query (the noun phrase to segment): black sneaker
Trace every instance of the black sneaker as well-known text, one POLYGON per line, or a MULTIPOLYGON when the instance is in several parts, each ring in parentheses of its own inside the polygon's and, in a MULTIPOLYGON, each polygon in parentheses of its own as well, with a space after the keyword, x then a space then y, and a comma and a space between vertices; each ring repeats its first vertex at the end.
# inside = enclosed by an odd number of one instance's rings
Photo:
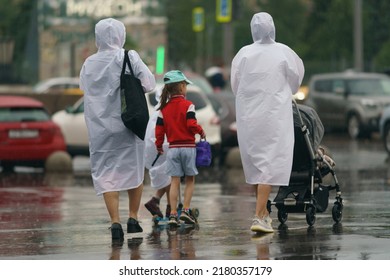
POLYGON ((111 230, 112 240, 114 242, 120 242, 124 240, 124 233, 121 224, 117 223, 113 223, 111 226, 111 230))
POLYGON ((170 217, 171 207, 168 203, 166 207, 166 218, 169 218, 170 217))
POLYGON ((159 199, 152 197, 148 202, 144 204, 144 205, 152 215, 153 216, 157 215, 162 218, 163 218, 163 215, 159 207, 159 199))
POLYGON ((195 224, 197 222, 195 218, 190 212, 190 211, 183 210, 180 215, 180 220, 184 221, 185 224, 195 224))
POLYGON ((141 226, 140 226, 138 221, 133 218, 129 218, 127 222, 127 233, 132 233, 143 232, 143 230, 141 226))

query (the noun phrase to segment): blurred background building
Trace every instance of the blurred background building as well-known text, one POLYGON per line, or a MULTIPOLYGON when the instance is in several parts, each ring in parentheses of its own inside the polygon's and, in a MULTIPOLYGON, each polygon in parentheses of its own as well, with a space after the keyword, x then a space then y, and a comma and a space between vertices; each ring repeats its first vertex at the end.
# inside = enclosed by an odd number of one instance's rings
POLYGON ((158 1, 142 0, 90 0, 86 1, 70 0, 65 1, 57 0, 38 1, 38 11, 39 63, 39 78, 43 79, 55 76, 78 76, 82 64, 87 57, 96 51, 94 32, 94 24, 103 17, 114 17, 122 21, 126 27, 127 35, 125 48, 137 49, 144 60, 153 68, 156 60, 156 51, 158 47, 166 45, 166 18, 162 16, 151 16, 147 13, 158 6, 158 1))
MULTIPOLYGON (((15 43, 19 38, 5 37, 0 33, 0 82, 21 82, 34 83, 41 80, 53 77, 70 76, 78 76, 83 62, 90 55, 96 52, 94 29, 95 24, 102 18, 113 17, 123 22, 126 27, 127 35, 125 49, 136 49, 151 68, 155 68, 157 50, 166 48, 166 31, 167 19, 162 14, 159 1, 155 0, 33 0, 26 6, 28 13, 24 16, 29 20, 26 35, 24 51, 17 51, 18 58, 14 59, 15 43)), ((24 1, 12 0, 15 6, 24 1)), ((15 25, 19 21, 15 21, 10 24, 15 25)), ((25 28, 21 22, 20 28, 25 28)), ((9 12, 4 10, 5 14, 9 12)))
POLYGON ((347 69, 374 72, 390 72, 390 12, 390 0, 369 1, 365 0, 245 0, 70 0, 0 0, 0 83, 16 83, 33 84, 48 77, 69 76, 77 76, 84 59, 96 51, 94 40, 94 27, 97 21, 105 17, 113 17, 123 21, 127 29, 126 48, 136 49, 153 70, 157 72, 175 68, 194 71, 202 75, 209 68, 217 65, 223 67, 228 74, 232 57, 242 47, 252 42, 249 23, 254 13, 262 11, 268 12, 273 16, 276 27, 276 40, 293 48, 304 60, 306 72, 304 83, 314 73, 343 71, 347 69))

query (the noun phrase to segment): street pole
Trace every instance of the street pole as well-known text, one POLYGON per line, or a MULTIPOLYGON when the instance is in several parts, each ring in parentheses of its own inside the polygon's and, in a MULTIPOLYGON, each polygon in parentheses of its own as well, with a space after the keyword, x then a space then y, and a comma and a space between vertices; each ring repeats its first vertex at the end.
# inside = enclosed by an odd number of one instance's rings
POLYGON ((197 33, 196 35, 197 51, 197 56, 195 64, 195 72, 199 73, 203 73, 203 34, 205 24, 204 15, 204 9, 201 7, 197 7, 193 9, 192 14, 193 31, 197 33))
POLYGON ((196 68, 196 72, 199 73, 203 73, 203 51, 203 32, 198 32, 197 35, 197 53, 196 68))
POLYGON ((231 20, 232 22, 232 0, 217 0, 216 17, 217 22, 223 23, 223 60, 224 66, 230 66, 233 55, 233 30, 231 20))
POLYGON ((362 0, 355 0, 354 3, 354 66, 355 70, 359 72, 363 71, 364 67, 363 64, 363 46, 362 25, 362 0))
POLYGON ((223 50, 223 54, 224 66, 229 68, 233 57, 233 38, 234 38, 233 34, 233 30, 231 22, 229 22, 224 24, 224 35, 223 46, 224 46, 223 50))

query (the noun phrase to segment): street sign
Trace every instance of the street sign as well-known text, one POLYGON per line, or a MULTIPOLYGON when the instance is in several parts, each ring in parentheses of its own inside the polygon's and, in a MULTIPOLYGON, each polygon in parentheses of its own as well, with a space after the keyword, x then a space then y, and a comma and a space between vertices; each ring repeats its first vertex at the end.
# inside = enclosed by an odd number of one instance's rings
POLYGON ((196 32, 200 32, 204 30, 204 9, 201 7, 197 7, 193 9, 193 31, 196 32))
POLYGON ((217 0, 216 13, 216 18, 217 22, 224 23, 230 22, 232 17, 232 0, 217 0))

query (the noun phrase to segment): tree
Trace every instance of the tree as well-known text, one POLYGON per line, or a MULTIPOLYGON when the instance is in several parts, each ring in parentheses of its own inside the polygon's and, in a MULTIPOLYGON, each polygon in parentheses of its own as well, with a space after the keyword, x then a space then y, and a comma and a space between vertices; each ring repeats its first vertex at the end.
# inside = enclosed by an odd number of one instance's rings
POLYGON ((389 48, 390 36, 389 32, 390 26, 390 16, 388 12, 390 8, 390 2, 387 0, 379 0, 375 1, 364 1, 363 11, 364 35, 364 53, 366 68, 366 70, 377 71, 384 71, 390 69, 390 54, 389 48))
MULTIPOLYGON (((11 1, 7 0, 0 0, 0 6, 2 7, 0 10, 0 39, 12 40, 14 43, 14 48, 12 62, 13 77, 12 79, 14 82, 19 81, 23 81, 22 69, 25 59, 26 44, 28 39, 29 28, 31 24, 32 11, 36 4, 36 0, 33 1, 29 0, 15 0, 11 1)), ((0 75, 0 81, 1 79, 1 73, 0 75)))

